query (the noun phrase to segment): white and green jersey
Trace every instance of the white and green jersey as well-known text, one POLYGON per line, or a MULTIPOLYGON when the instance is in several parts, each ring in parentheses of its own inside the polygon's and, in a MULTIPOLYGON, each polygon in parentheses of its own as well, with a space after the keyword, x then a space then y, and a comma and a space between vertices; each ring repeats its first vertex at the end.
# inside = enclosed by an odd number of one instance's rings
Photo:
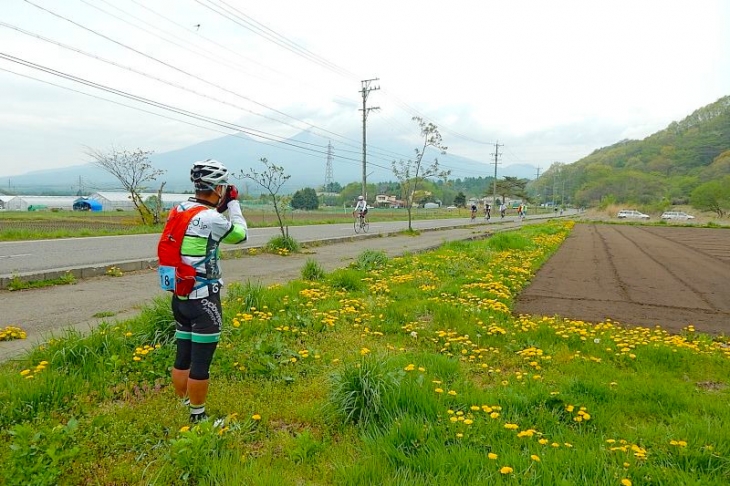
MULTIPOLYGON (((189 294, 188 299, 201 299, 209 296, 209 286, 204 283, 222 285, 219 263, 220 257, 219 246, 221 242, 233 244, 241 243, 247 239, 247 224, 241 212, 238 201, 231 201, 228 205, 228 209, 230 220, 220 213, 213 206, 201 211, 192 218, 185 233, 180 250, 183 263, 193 266, 197 272, 197 278, 196 289, 189 294)), ((208 206, 194 200, 190 200, 179 205, 185 209, 195 206, 208 206)))

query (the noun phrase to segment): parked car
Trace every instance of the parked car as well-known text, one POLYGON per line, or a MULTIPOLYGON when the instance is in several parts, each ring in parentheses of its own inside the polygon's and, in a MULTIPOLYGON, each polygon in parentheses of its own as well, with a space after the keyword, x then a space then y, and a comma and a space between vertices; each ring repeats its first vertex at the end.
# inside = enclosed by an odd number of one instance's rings
POLYGON ((666 220, 686 220, 695 219, 695 217, 684 212, 680 211, 666 211, 661 215, 661 219, 666 220))
POLYGON ((449 210, 453 210, 457 209, 457 207, 452 205, 453 206, 449 206, 445 209, 449 210))
POLYGON ((618 212, 617 217, 621 219, 627 218, 634 219, 648 219, 651 217, 641 212, 636 210, 629 210, 625 209, 618 212))

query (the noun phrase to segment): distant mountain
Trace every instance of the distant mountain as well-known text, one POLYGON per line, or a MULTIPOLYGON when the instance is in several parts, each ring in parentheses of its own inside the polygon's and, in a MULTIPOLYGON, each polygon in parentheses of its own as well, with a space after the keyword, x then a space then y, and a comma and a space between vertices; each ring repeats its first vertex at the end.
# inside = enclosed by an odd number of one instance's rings
MULTIPOLYGON (((242 133, 217 138, 172 151, 151 155, 150 159, 154 167, 166 171, 157 181, 166 182, 165 191, 178 192, 190 190, 189 169, 194 161, 212 158, 222 161, 232 172, 260 170, 264 167, 259 160, 264 157, 283 168, 291 177, 282 190, 288 194, 304 187, 317 187, 324 184, 328 150, 326 139, 306 131, 282 142, 258 141, 242 133)), ((113 176, 91 163, 81 165, 49 170, 36 171, 17 176, 0 178, 0 187, 8 188, 8 178, 19 193, 75 193, 81 188, 85 193, 119 188, 119 183, 113 176)), ((413 158, 414 148, 398 141, 378 141, 368 148, 367 173, 368 182, 382 182, 396 180, 390 168, 393 160, 413 158)), ((362 153, 361 142, 353 139, 344 141, 332 140, 332 157, 333 180, 343 185, 362 180, 362 153)), ((427 153, 425 160, 430 161, 437 157, 442 167, 452 171, 450 178, 474 177, 478 171, 484 176, 490 176, 490 164, 450 154, 441 155, 434 151, 427 153)), ((535 167, 522 164, 499 167, 499 177, 510 176, 525 178, 534 178, 535 167)), ((244 186, 253 194, 261 191, 250 180, 244 186)))
POLYGON ((572 164, 555 164, 527 188, 534 194, 551 195, 556 192, 559 200, 580 205, 589 205, 609 201, 642 205, 677 203, 686 203, 691 192, 701 184, 730 175, 730 95, 697 110, 679 122, 673 122, 665 129, 655 133, 642 140, 624 140, 600 149, 572 164))

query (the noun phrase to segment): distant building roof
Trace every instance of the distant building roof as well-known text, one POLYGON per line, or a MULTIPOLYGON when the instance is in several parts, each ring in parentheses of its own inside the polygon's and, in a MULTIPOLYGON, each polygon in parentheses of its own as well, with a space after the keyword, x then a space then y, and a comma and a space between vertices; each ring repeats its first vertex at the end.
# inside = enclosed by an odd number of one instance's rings
POLYGON ((51 208, 57 207, 62 208, 72 208, 74 201, 78 198, 75 196, 28 196, 25 195, 21 196, 14 196, 21 200, 27 205, 44 206, 51 208))
MULTIPOLYGON (((98 192, 91 195, 90 198, 95 199, 104 199, 111 202, 124 202, 131 201, 130 193, 126 192, 98 192)), ((195 195, 191 193, 186 194, 178 193, 166 193, 162 192, 162 198, 163 202, 175 202, 184 201, 195 195)), ((152 196, 157 196, 157 193, 148 192, 140 194, 144 200, 152 196)))

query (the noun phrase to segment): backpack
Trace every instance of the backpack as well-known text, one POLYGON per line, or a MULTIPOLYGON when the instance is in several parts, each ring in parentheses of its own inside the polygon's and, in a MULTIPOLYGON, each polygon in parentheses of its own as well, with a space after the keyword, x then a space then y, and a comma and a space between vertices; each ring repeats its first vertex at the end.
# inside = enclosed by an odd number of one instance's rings
POLYGON ((158 243, 158 258, 159 262, 158 273, 160 280, 160 285, 163 290, 171 291, 178 296, 187 296, 194 290, 196 279, 196 270, 193 266, 183 263, 180 252, 183 239, 188 226, 193 217, 207 208, 200 205, 193 206, 186 209, 179 205, 171 210, 158 243))

